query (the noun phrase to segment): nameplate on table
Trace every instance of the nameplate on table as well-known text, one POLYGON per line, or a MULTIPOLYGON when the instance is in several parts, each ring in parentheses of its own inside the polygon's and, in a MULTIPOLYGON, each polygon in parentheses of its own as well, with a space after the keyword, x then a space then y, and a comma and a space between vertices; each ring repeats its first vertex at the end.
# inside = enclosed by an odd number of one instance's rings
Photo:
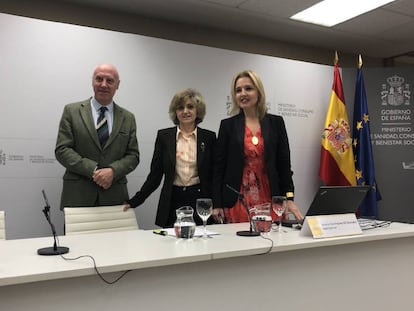
POLYGON ((322 215, 316 216, 306 216, 301 233, 303 235, 311 235, 315 238, 324 238, 363 234, 355 214, 350 213, 348 214, 322 215))

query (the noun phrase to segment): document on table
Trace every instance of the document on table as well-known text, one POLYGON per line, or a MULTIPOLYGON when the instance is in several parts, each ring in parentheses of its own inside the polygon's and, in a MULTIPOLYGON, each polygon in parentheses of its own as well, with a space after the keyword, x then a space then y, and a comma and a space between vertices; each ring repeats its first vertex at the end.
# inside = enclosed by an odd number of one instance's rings
MULTIPOLYGON (((196 227, 194 235, 194 237, 202 237, 204 232, 204 231, 203 227, 196 227)), ((166 228, 162 230, 165 231, 166 231, 168 236, 176 236, 174 228, 166 228)), ((208 236, 219 235, 219 233, 217 232, 207 230, 206 232, 208 236)))

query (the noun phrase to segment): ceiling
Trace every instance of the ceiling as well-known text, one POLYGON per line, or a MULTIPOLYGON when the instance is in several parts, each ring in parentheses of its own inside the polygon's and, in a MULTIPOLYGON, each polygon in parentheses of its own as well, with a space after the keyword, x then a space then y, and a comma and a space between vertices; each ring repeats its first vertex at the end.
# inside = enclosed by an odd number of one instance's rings
POLYGON ((330 28, 323 27, 290 20, 289 17, 295 13, 316 3, 319 0, 63 0, 67 2, 103 8, 166 21, 171 21, 223 30, 273 39, 284 42, 339 51, 346 53, 362 54, 364 56, 386 59, 392 59, 396 57, 412 59, 414 64, 414 0, 400 0, 330 28))

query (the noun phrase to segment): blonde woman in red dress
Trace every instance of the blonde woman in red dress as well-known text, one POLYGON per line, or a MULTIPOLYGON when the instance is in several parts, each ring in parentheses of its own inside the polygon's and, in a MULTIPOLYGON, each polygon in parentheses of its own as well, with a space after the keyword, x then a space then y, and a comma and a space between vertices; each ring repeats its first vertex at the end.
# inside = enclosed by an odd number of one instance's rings
MULTIPOLYGON (((299 221, 303 220, 303 216, 294 202, 294 187, 292 175, 289 143, 284 121, 282 117, 267 113, 266 100, 263 85, 258 75, 249 69, 235 75, 232 81, 231 90, 233 103, 231 111, 232 117, 222 120, 219 129, 213 177, 213 191, 214 207, 213 216, 216 222, 224 222, 231 223, 248 221, 248 216, 246 211, 235 192, 229 188, 233 188, 242 194, 249 209, 260 203, 271 202, 271 197, 277 195, 287 196, 288 202, 288 209, 299 221)), ((277 217, 272 210, 272 219, 277 221, 277 217)))

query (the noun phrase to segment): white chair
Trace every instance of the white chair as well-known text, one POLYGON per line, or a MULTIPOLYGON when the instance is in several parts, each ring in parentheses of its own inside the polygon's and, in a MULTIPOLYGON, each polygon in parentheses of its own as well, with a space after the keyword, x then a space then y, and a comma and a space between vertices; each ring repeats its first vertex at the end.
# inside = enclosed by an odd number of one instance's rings
POLYGON ((5 213, 4 211, 0 211, 0 240, 4 240, 6 239, 5 224, 5 213))
POLYGON ((115 206, 84 207, 64 207, 65 221, 65 235, 80 234, 102 232, 134 230, 138 230, 138 225, 134 209, 129 209, 124 212, 123 209, 123 205, 119 205, 115 206))

